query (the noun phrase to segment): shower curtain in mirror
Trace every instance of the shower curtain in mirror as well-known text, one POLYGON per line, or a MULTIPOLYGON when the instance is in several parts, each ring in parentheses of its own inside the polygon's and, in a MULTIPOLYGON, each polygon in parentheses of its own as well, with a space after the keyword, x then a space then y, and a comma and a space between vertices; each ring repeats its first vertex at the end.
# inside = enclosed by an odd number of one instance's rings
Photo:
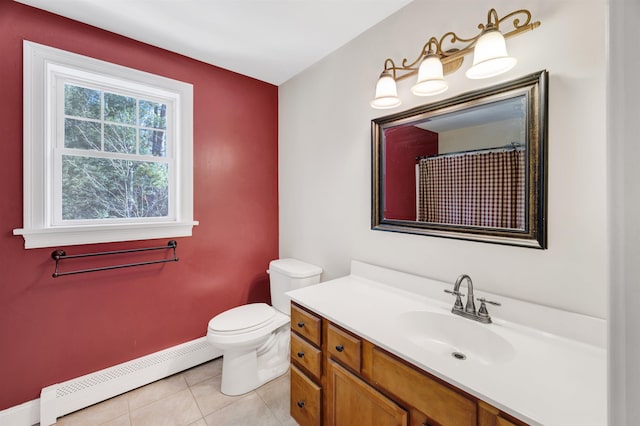
POLYGON ((418 220, 433 223, 462 225, 497 228, 524 229, 524 195, 525 183, 524 150, 486 150, 460 154, 444 155, 421 159, 418 164, 419 172, 419 193, 418 220))

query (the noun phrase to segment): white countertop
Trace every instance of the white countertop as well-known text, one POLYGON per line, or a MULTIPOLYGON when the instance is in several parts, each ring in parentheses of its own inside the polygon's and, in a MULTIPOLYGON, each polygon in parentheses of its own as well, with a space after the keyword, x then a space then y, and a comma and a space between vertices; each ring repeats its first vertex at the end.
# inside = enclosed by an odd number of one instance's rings
POLYGON ((516 352, 512 359, 494 364, 480 362, 472 359, 461 361, 451 357, 435 356, 407 339, 397 320, 402 313, 414 311, 428 311, 454 316, 450 312, 454 298, 443 293, 443 288, 452 288, 450 284, 353 261, 351 275, 289 292, 292 300, 418 367, 532 425, 561 426, 606 426, 606 378, 605 321, 482 292, 476 289, 476 295, 502 302, 502 307, 488 306, 494 323, 485 325, 469 320, 471 327, 486 327, 509 342, 516 352))

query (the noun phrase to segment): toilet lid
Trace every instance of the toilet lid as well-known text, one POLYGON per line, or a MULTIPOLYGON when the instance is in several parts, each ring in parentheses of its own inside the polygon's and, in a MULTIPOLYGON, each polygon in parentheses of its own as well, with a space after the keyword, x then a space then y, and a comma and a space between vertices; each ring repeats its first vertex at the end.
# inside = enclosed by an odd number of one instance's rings
POLYGON ((209 323, 209 329, 221 332, 231 332, 244 330, 257 327, 273 318, 276 314, 276 310, 271 306, 264 303, 254 303, 233 308, 214 317, 209 323))

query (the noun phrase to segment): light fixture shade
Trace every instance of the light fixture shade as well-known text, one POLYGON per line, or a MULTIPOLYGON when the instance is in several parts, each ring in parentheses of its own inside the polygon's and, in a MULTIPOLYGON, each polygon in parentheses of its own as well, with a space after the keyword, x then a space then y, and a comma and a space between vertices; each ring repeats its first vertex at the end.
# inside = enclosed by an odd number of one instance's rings
POLYGON ((428 55, 421 63, 419 67, 417 83, 411 88, 412 94, 419 96, 430 96, 442 93, 448 89, 448 85, 443 77, 443 66, 440 58, 436 55, 428 55))
POLYGON ((474 59, 472 67, 466 72, 466 76, 471 79, 479 79, 493 77, 508 71, 515 66, 517 59, 508 56, 504 37, 497 29, 491 29, 482 34, 478 40, 474 49, 474 59))
POLYGON ((376 86, 375 98, 370 103, 371 107, 378 109, 386 109, 393 108, 400 105, 401 101, 397 95, 397 90, 396 83, 391 74, 386 70, 381 74, 376 86))

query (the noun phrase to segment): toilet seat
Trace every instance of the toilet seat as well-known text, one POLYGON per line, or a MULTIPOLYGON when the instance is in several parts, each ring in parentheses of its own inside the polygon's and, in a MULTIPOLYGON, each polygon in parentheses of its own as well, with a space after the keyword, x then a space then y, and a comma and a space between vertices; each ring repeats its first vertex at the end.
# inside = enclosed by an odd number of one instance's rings
POLYGON ((219 314, 209 321, 208 329, 216 334, 229 335, 244 334, 261 328, 267 325, 276 315, 276 311, 273 307, 263 303, 255 303, 251 304, 239 306, 219 314))

